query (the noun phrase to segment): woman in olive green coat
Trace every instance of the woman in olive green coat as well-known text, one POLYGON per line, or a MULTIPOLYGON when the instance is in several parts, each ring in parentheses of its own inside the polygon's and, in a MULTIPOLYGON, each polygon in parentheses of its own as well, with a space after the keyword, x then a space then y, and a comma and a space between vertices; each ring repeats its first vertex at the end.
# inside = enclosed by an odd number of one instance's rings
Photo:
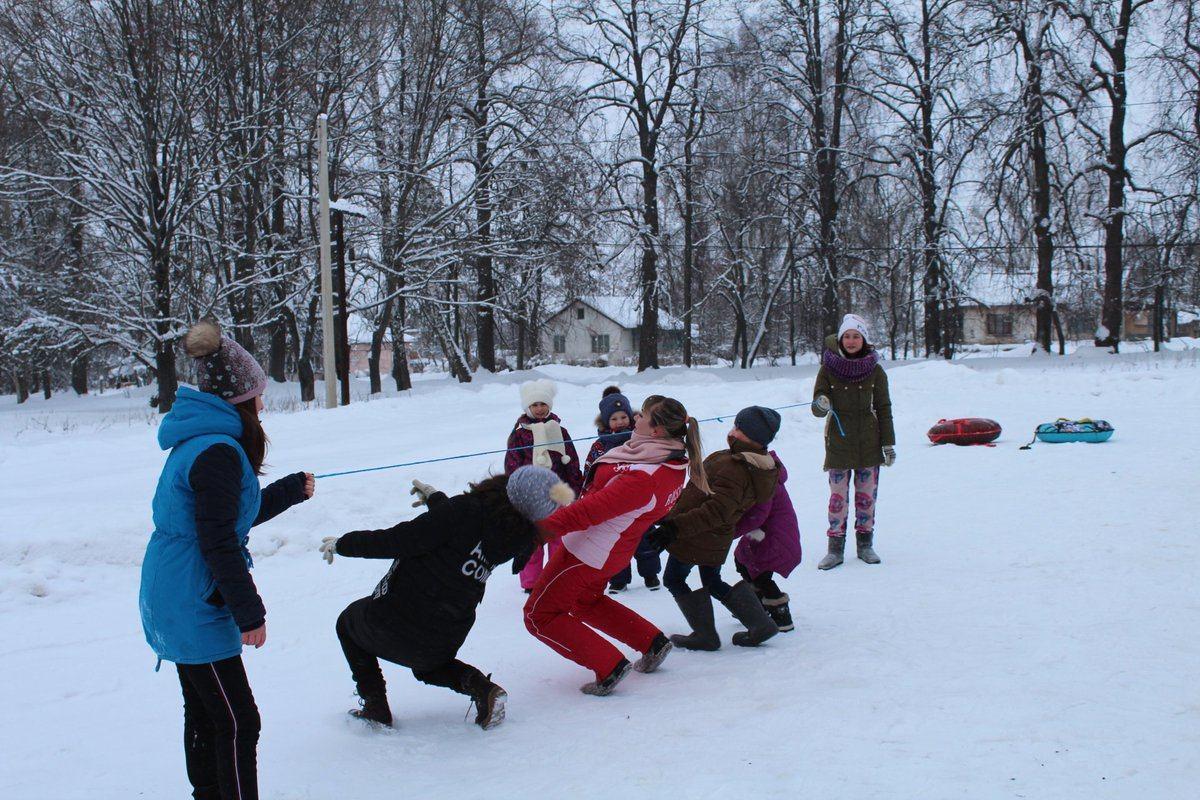
POLYGON ((858 557, 869 565, 881 562, 873 548, 874 521, 880 466, 891 466, 895 460, 895 439, 887 377, 868 338, 866 322, 856 315, 846 314, 836 335, 828 337, 816 381, 812 408, 814 415, 824 418, 832 408, 838 418, 827 420, 825 432, 826 453, 824 467, 828 474, 831 493, 829 508, 828 553, 817 566, 825 571, 842 564, 851 496, 853 500, 858 557), (855 493, 849 492, 852 479, 855 493))

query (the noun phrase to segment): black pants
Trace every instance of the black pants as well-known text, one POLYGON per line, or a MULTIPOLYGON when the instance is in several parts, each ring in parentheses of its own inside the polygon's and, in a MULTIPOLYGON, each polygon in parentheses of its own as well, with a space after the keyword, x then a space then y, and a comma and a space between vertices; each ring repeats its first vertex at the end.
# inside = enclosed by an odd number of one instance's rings
MULTIPOLYGON (((674 556, 669 556, 663 578, 663 584, 674 597, 686 595, 691 591, 686 582, 688 576, 695 565, 684 562, 674 556)), ((719 601, 724 599, 732 588, 721 576, 721 567, 705 566, 699 566, 698 570, 703 587, 709 590, 711 596, 719 601)))
POLYGON ((258 800, 256 748, 261 726, 260 718, 240 655, 239 656, 211 663, 177 666, 184 699, 184 741, 187 772, 195 800, 258 800))
POLYGON ((777 600, 784 597, 784 593, 773 579, 774 573, 769 571, 761 573, 755 578, 751 578, 747 569, 741 562, 735 562, 738 573, 746 580, 753 584, 757 592, 766 600, 777 600))
MULTIPOLYGON (((648 542, 648 535, 643 535, 635 554, 638 574, 643 578, 656 577, 662 569, 660 555, 660 551, 648 542)), ((621 588, 628 586, 632 578, 632 568, 628 565, 618 572, 609 579, 610 586, 621 588)))
POLYGON ((361 623, 362 606, 368 599, 353 602, 338 618, 336 631, 360 697, 386 696, 386 685, 379 662, 381 658, 410 668, 417 679, 427 684, 445 687, 462 694, 473 695, 489 683, 489 679, 478 669, 451 656, 436 665, 425 662, 415 665, 399 651, 396 645, 371 636, 361 623))

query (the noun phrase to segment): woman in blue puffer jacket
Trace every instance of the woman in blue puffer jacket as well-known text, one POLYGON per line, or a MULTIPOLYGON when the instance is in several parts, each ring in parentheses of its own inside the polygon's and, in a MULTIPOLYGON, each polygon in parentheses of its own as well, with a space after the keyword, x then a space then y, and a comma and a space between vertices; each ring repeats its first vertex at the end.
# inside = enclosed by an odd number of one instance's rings
POLYGON ((197 361, 198 390, 181 386, 172 410, 163 418, 158 431, 159 446, 169 452, 153 501, 154 528, 143 563, 140 596, 141 617, 147 641, 160 659, 175 662, 183 693, 186 767, 196 800, 254 800, 258 797, 256 755, 260 719, 240 656, 243 644, 261 648, 266 638, 265 609, 249 571, 252 564, 247 547, 249 529, 313 495, 315 481, 310 473, 294 473, 260 490, 259 481, 267 440, 259 419, 267 376, 253 357, 211 322, 200 322, 184 338, 185 351, 197 361))

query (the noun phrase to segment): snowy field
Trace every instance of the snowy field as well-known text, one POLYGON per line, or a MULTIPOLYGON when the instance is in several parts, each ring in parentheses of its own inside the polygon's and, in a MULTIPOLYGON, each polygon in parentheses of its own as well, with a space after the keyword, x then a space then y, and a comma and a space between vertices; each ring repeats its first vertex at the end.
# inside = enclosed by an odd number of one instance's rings
MULTIPOLYGON (((244 657, 265 723, 259 754, 263 798, 813 798, 1191 798, 1200 768, 1200 603, 1196 575, 1200 481, 1200 350, 1170 353, 1068 358, 986 358, 891 366, 900 460, 882 478, 876 543, 884 564, 871 568, 854 559, 827 574, 814 569, 823 545, 826 487, 821 467, 821 425, 805 408, 786 411, 776 448, 787 467, 803 530, 806 560, 786 583, 798 627, 754 651, 674 652, 657 675, 633 675, 609 698, 584 697, 577 689, 590 676, 534 640, 520 622, 523 596, 513 575, 497 571, 461 657, 493 675, 510 693, 508 720, 486 733, 464 718, 469 701, 386 666, 397 730, 373 734, 345 717, 355 698, 332 626, 344 604, 368 593, 388 565, 344 558, 327 567, 315 552, 321 537, 395 522, 413 515, 407 491, 414 476, 451 491, 500 467, 499 455, 320 481, 316 498, 252 532, 255 576, 268 608, 268 644, 244 657), (1020 452, 1036 423, 1062 416, 1107 418, 1118 433, 1105 445, 1044 445, 1020 452), (992 416, 1005 426, 997 448, 931 447, 923 434, 939 417, 992 416)), ((138 566, 149 531, 150 501, 162 459, 144 393, 0 402, 0 798, 183 798, 182 702, 170 664, 157 674, 137 617, 138 566)), ((519 409, 515 384, 532 374, 491 377, 464 387, 431 377, 410 393, 335 410, 288 410, 295 387, 271 387, 269 479, 302 469, 324 472, 500 448, 519 409)), ((648 393, 675 394, 697 418, 732 413, 751 403, 778 406, 810 400, 814 366, 796 368, 672 370, 637 377, 617 369, 543 368, 562 383, 556 409, 575 436, 588 436, 602 386, 617 379, 636 404, 648 393)), ((682 619, 666 591, 649 593, 637 582, 622 599, 670 632, 681 631, 682 619)), ((720 447, 728 424, 705 424, 708 448, 720 447)), ((736 624, 718 608, 720 630, 726 643, 736 624)))

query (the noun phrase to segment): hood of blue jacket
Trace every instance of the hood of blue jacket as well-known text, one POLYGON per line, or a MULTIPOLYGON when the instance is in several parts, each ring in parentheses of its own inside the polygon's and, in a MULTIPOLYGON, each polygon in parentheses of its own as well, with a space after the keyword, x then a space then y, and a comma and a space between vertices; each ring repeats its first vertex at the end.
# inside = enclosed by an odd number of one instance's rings
POLYGON ((158 432, 158 443, 163 450, 169 450, 194 437, 211 434, 224 434, 237 439, 241 437, 243 430, 241 419, 235 407, 219 397, 184 386, 179 388, 174 405, 169 413, 162 419, 158 432))

